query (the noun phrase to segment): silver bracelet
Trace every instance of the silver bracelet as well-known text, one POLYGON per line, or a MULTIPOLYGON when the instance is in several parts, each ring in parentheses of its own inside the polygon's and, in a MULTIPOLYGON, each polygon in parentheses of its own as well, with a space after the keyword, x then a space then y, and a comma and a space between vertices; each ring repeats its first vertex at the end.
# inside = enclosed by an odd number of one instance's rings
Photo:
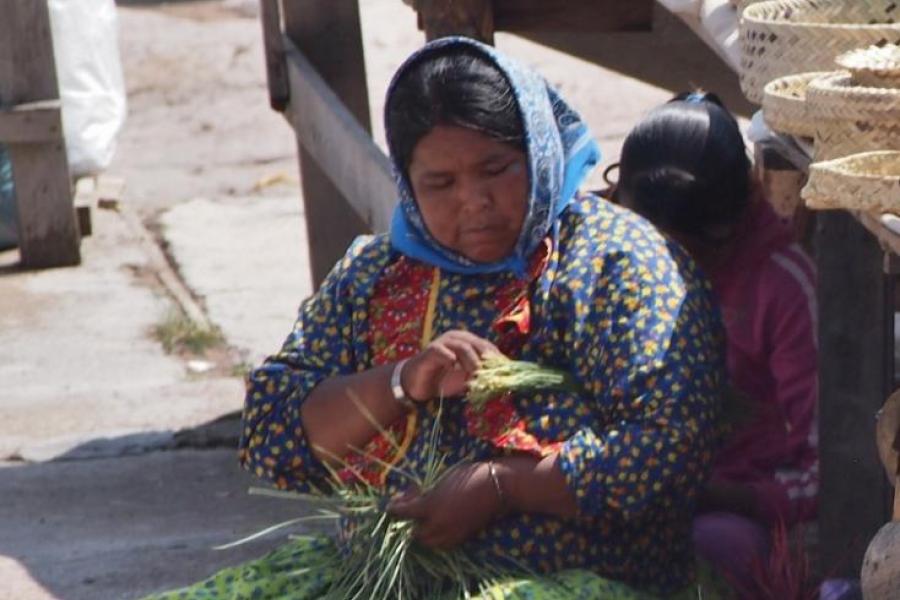
POLYGON ((402 371, 408 359, 403 359, 396 363, 392 372, 390 380, 390 387, 393 398, 408 410, 415 410, 415 404, 406 394, 403 388, 401 380, 402 371))
POLYGON ((488 463, 489 475, 492 481, 501 505, 501 510, 506 509, 506 497, 501 486, 499 478, 496 471, 494 460, 489 460, 488 463))

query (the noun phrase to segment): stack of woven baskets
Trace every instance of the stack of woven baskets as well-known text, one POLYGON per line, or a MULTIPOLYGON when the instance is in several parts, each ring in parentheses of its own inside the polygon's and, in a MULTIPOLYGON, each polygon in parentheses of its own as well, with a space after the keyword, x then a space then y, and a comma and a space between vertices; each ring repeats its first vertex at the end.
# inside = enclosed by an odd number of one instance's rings
POLYGON ((747 97, 756 103, 762 100, 764 86, 771 81, 785 75, 833 69, 834 58, 841 53, 868 46, 900 43, 900 10, 894 0, 770 0, 751 4, 743 11, 740 32, 743 52, 741 84, 747 97))
POLYGON ((764 118, 775 131, 815 139, 815 162, 810 169, 810 180, 802 194, 809 208, 840 208, 856 210, 900 212, 900 45, 900 5, 893 0, 772 0, 751 4, 743 13, 741 32, 744 53, 742 85, 749 99, 762 101, 764 118))

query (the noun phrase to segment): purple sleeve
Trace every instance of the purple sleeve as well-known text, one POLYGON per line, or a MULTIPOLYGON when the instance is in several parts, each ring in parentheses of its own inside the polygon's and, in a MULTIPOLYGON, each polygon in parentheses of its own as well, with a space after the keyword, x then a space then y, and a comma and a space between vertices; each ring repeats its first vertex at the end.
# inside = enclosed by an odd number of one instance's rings
POLYGON ((773 378, 775 399, 786 418, 788 461, 776 471, 774 481, 754 484, 763 514, 774 520, 781 516, 788 524, 814 518, 818 491, 817 352, 817 308, 815 292, 815 276, 811 263, 801 251, 795 247, 791 250, 773 255, 776 268, 770 278, 768 327, 769 367, 773 378))

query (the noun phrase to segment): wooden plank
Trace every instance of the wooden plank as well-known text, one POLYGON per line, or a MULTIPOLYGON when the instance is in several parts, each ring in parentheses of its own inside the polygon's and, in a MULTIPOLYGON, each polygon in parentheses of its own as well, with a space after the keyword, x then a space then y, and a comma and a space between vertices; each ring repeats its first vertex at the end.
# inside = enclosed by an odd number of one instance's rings
POLYGON ((514 33, 593 33, 649 31, 652 27, 654 7, 654 0, 591 0, 583 2, 572 2, 568 0, 493 0, 493 11, 488 11, 483 6, 489 3, 476 0, 461 2, 457 0, 418 0, 414 5, 419 17, 419 29, 432 32, 427 39, 453 34, 463 34, 485 40, 492 40, 494 31, 506 31, 514 33))
MULTIPOLYGON (((45 143, 12 143, 8 147, 12 163, 19 219, 19 246, 22 266, 37 268, 74 265, 80 262, 80 237, 73 204, 66 152, 60 135, 55 140, 45 143)), ((59 100, 49 18, 46 0, 0 0, 0 84, 0 108, 37 102, 59 100)), ((30 127, 24 128, 20 120, 14 127, 7 116, 4 122, 10 133, 26 138, 36 134, 30 127)), ((41 118, 48 127, 60 129, 59 115, 44 113, 41 118)))
POLYGON ((53 45, 46 0, 0 0, 0 95, 0 106, 9 106, 37 101, 58 99, 58 89, 53 52, 53 45))
POLYGON ((799 169, 778 152, 776 148, 756 145, 754 153, 755 159, 755 168, 762 184, 765 197, 770 203, 778 216, 789 222, 797 239, 808 249, 811 244, 812 228, 814 217, 806 207, 801 198, 801 192, 808 178, 806 171, 799 169))
POLYGON ((891 388, 893 352, 885 352, 893 346, 893 308, 890 290, 882 269, 883 253, 878 243, 849 213, 829 210, 818 215, 815 239, 819 284, 819 363, 821 487, 819 517, 822 571, 835 576, 858 576, 866 545, 889 516, 887 483, 873 441, 876 414, 891 388))
POLYGON ((19 246, 22 265, 27 268, 44 268, 76 265, 80 263, 80 238, 73 201, 65 148, 61 140, 52 144, 13 144, 8 147, 13 169, 19 226, 19 246))
POLYGON ((59 101, 45 101, 41 102, 15 106, 8 109, 0 109, 0 142, 6 144, 57 141, 62 139, 62 133, 60 107, 59 101))
POLYGON ((288 72, 292 102, 286 113, 303 148, 335 185, 367 226, 374 231, 387 231, 396 195, 396 189, 388 158, 324 81, 304 56, 290 41, 286 41, 288 72))
POLYGON ((461 35, 476 39, 489 44, 494 44, 494 9, 492 0, 418 0, 417 4, 420 20, 420 28, 424 30, 428 41, 451 35, 461 35))
POLYGON ((268 86, 270 97, 270 104, 273 109, 279 112, 284 110, 289 100, 289 86, 287 77, 284 53, 281 17, 280 0, 261 0, 260 15, 263 32, 268 86))
POLYGON ((535 32, 563 32, 567 33, 580 32, 591 33, 649 31, 652 27, 654 4, 654 0, 590 0, 579 2, 572 2, 568 0, 494 0, 494 24, 497 31, 507 31, 516 33, 535 32))
MULTIPOLYGON (((358 3, 354 0, 291 0, 282 3, 284 27, 288 37, 304 55, 334 93, 333 97, 339 97, 367 135, 371 132, 368 99, 358 3)), ((357 236, 368 231, 370 227, 354 211, 334 184, 343 182, 333 181, 323 173, 302 147, 299 152, 302 189, 309 243, 313 283, 317 286, 344 252, 351 241, 357 236)), ((298 89, 290 88, 290 113, 301 116, 307 109, 308 99, 297 95, 298 89)), ((327 141, 340 132, 321 127, 320 139, 327 141)), ((370 196, 379 197, 378 182, 383 179, 376 177, 370 196)), ((330 144, 342 154, 346 147, 330 144)))
MULTIPOLYGON (((750 116, 759 108, 747 100, 741 91, 737 74, 682 21, 657 3, 653 16, 652 34, 623 32, 600 35, 582 32, 527 31, 520 34, 527 39, 662 88, 677 92, 698 88, 715 91, 731 111, 743 116, 750 116)), ((596 94, 606 94, 607 90, 597 89, 596 94)))

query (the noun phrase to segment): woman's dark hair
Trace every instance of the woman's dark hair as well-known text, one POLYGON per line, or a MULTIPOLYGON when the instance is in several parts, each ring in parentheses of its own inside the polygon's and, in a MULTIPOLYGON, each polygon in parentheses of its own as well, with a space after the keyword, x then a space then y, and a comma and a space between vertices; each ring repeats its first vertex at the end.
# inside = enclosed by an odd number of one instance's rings
POLYGON ((661 228, 711 240, 710 227, 733 224, 739 220, 748 202, 750 183, 750 161, 736 120, 714 94, 685 93, 653 111, 630 132, 623 146, 619 180, 620 192, 631 207, 661 228))
POLYGON ((524 129, 517 102, 508 80, 500 69, 483 56, 467 49, 449 48, 445 51, 427 55, 411 66, 401 76, 388 100, 386 111, 386 124, 391 153, 404 172, 408 169, 416 144, 437 125, 452 125, 478 131, 496 140, 513 145, 524 150, 524 129))

